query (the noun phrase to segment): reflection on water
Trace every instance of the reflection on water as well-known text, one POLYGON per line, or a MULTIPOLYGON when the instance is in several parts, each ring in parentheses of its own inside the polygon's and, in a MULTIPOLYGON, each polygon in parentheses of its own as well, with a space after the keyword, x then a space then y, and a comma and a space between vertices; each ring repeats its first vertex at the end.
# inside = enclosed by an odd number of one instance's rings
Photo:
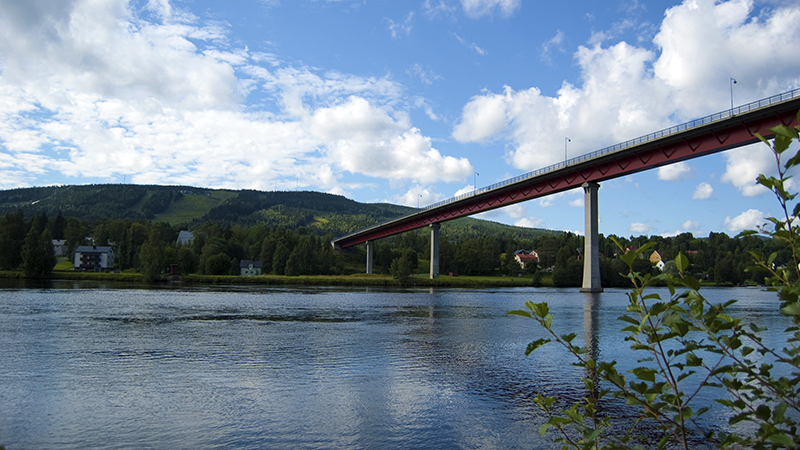
MULTIPOLYGON (((531 399, 539 393, 556 396, 566 405, 584 396, 580 369, 555 345, 544 346, 527 359, 523 352, 529 341, 546 336, 532 322, 505 314, 529 301, 548 301, 555 316, 554 328, 586 339, 591 355, 619 361, 620 371, 634 363, 616 331, 624 326, 616 321, 628 305, 624 290, 610 290, 598 295, 558 289, 422 290, 226 287, 164 287, 143 290, 141 285, 94 284, 85 282, 12 283, 0 286, 0 444, 10 448, 334 448, 552 448, 551 437, 541 438, 537 431, 544 419, 531 399)), ((721 301, 738 294, 749 317, 777 331, 767 339, 782 340, 773 294, 739 289, 707 291, 721 301)))

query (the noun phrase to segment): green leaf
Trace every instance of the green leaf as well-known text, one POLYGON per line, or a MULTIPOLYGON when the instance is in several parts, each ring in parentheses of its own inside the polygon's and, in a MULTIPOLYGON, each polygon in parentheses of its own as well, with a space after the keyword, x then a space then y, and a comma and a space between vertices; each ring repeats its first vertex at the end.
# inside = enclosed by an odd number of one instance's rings
POLYGON ((677 268, 680 272, 684 272, 687 270, 688 266, 688 259, 683 253, 679 253, 675 259, 675 261, 677 268))
POLYGON ((788 448, 794 447, 794 442, 791 436, 783 433, 777 433, 768 437, 769 441, 779 444, 788 448))
POLYGON ((551 342, 550 339, 544 338, 531 342, 528 345, 526 349, 525 354, 527 356, 538 348, 547 343, 551 342))
POLYGON ((531 301, 529 307, 534 313, 537 317, 544 318, 549 314, 549 306, 546 302, 538 303, 532 303, 531 301))
POLYGON ((550 425, 549 423, 545 422, 541 427, 540 425, 539 431, 538 429, 540 435, 543 436, 545 435, 550 425))
POLYGON ((576 338, 576 334, 575 333, 571 333, 567 335, 561 335, 561 339, 568 343, 569 343, 576 338))
POLYGON ((784 315, 793 316, 800 316, 800 303, 796 302, 789 304, 781 309, 781 311, 784 315))
POLYGON ((526 311, 520 310, 513 310, 515 311, 510 311, 506 313, 509 315, 516 315, 525 317, 530 318, 532 317, 530 313, 526 311))

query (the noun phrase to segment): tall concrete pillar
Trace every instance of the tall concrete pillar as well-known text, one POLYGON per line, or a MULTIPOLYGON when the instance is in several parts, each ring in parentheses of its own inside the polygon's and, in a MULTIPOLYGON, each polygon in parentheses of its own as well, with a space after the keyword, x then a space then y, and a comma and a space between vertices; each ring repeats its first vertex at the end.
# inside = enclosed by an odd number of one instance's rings
POLYGON ((603 291, 601 284, 599 261, 598 202, 598 194, 599 184, 595 182, 590 182, 582 184, 585 194, 585 236, 583 281, 581 291, 590 293, 603 291))
POLYGON ((373 272, 374 244, 373 241, 366 241, 367 258, 366 265, 366 274, 372 274, 373 272))
POLYGON ((435 277, 439 275, 439 235, 440 223, 435 223, 430 225, 431 231, 431 246, 430 269, 430 279, 434 279, 435 277))

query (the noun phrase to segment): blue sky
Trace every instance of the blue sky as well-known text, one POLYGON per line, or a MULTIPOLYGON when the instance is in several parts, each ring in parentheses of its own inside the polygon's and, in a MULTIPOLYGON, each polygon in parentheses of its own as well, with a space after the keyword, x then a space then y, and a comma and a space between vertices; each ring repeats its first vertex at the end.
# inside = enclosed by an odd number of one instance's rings
MULTIPOLYGON (((800 87, 800 2, 779 0, 593 1, 541 2, 514 0, 232 0, 224 2, 201 0, 32 0, 24 2, 0 1, 0 189, 59 184, 117 183, 176 184, 228 189, 307 190, 336 193, 361 202, 385 202, 421 206, 561 161, 565 151, 572 157, 731 107, 731 77, 736 105, 800 87)), ((735 234, 777 214, 774 200, 753 182, 758 174, 775 172, 768 150, 752 146, 603 183, 600 189, 600 233, 622 235, 672 235, 687 231, 703 237, 713 230, 735 234)), ((583 232, 583 195, 579 189, 484 214, 480 217, 509 224, 583 232)))

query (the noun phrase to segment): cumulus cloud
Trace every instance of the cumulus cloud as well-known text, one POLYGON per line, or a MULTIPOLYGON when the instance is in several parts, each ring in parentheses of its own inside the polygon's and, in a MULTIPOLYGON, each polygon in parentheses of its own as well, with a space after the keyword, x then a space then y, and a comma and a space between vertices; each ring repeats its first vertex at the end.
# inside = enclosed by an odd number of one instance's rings
POLYGON ((417 207, 421 208, 444 199, 441 194, 432 191, 428 188, 418 185, 408 190, 406 193, 393 199, 394 202, 403 205, 416 208, 417 207))
POLYGON ((585 201, 584 197, 579 197, 569 202, 569 205, 575 207, 584 207, 585 205, 585 201))
POLYGON ((513 224, 518 227, 535 228, 543 228, 545 224, 541 218, 533 217, 526 217, 518 220, 513 224))
POLYGON ((631 224, 629 228, 629 231, 633 233, 644 234, 650 231, 651 230, 651 226, 644 223, 639 222, 631 223, 631 224))
MULTIPOLYGON (((563 138, 568 135, 572 140, 569 154, 575 156, 729 107, 728 77, 733 74, 748 81, 737 88, 738 99, 755 99, 797 86, 800 82, 800 61, 793 50, 800 44, 800 28, 793 25, 800 21, 800 4, 788 2, 759 12, 754 16, 753 0, 731 0, 724 2, 709 0, 688 0, 668 10, 658 31, 648 47, 621 42, 605 47, 599 38, 575 51, 574 57, 581 72, 580 84, 564 82, 554 97, 543 95, 538 89, 505 87, 502 93, 485 92, 472 98, 464 107, 460 119, 453 128, 453 137, 460 142, 486 142, 501 140, 508 142, 507 161, 519 170, 534 170, 563 160, 563 138), (733 57, 740 54, 755 55, 747 58, 733 57)), ((744 170, 734 158, 729 164, 726 180, 733 183, 744 170)), ((660 176, 677 176, 673 169, 664 169, 660 176)), ((737 185, 743 192, 750 193, 751 189, 737 185)))
POLYGON ((731 232, 738 232, 746 230, 754 230, 758 227, 766 223, 765 216, 760 210, 750 209, 731 219, 729 216, 724 219, 724 226, 731 232))
POLYGON ((527 208, 525 203, 518 203, 513 205, 507 206, 501 209, 501 211, 511 218, 517 219, 524 217, 527 213, 527 208))
POLYGON ((698 221, 688 220, 681 225, 682 230, 687 232, 696 231, 700 230, 700 224, 698 221))
POLYGON ((422 135, 417 128, 410 128, 406 118, 393 119, 386 111, 371 105, 364 99, 357 97, 351 97, 344 103, 335 107, 318 109, 311 118, 311 129, 323 141, 333 159, 346 170, 355 173, 367 173, 387 179, 409 179, 427 183, 440 180, 458 181, 473 173, 473 168, 467 159, 442 156, 439 151, 431 147, 431 139, 422 135))
POLYGON ((705 182, 701 182, 697 187, 692 197, 693 200, 701 200, 710 198, 713 193, 713 188, 710 184, 705 182))
MULTIPOLYGON (((0 189, 28 185, 37 173, 53 172, 70 176, 127 180, 138 183, 175 183, 216 187, 244 187, 257 189, 314 188, 338 193, 350 187, 339 183, 344 170, 382 179, 424 182, 462 179, 473 170, 466 159, 442 155, 397 106, 404 89, 389 78, 363 77, 285 64, 273 56, 232 46, 225 23, 206 23, 165 1, 150 2, 145 10, 137 10, 126 0, 93 1, 75 0, 59 2, 0 2, 0 167, 3 171, 0 189), (266 106, 260 110, 248 109, 243 103, 256 90, 266 106)), ((411 14, 396 32, 405 32, 412 19, 411 14)))
POLYGON ((762 144, 755 144, 726 152, 726 172, 721 176, 720 180, 731 184, 741 191, 744 196, 750 197, 762 194, 768 192, 766 188, 756 183, 757 177, 761 174, 772 174, 776 172, 774 155, 762 144))
POLYGON ((672 181, 679 181, 688 178, 691 174, 691 167, 685 162, 681 162, 661 167, 657 170, 659 180, 672 181))

